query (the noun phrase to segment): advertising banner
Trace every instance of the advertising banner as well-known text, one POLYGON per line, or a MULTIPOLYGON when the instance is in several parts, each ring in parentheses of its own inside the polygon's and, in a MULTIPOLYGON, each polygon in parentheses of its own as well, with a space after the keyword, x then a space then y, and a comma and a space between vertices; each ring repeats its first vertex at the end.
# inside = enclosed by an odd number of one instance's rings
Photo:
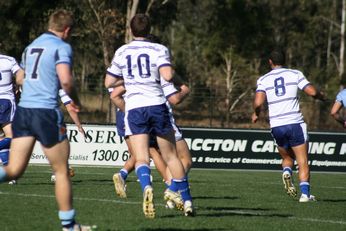
MULTIPOLYGON (((184 128, 183 134, 191 151, 193 158, 193 167, 200 168, 244 169, 256 169, 277 170, 281 169, 281 159, 269 130, 229 129, 214 129, 184 128)), ((346 134, 341 133, 309 132, 309 163, 311 170, 322 171, 331 171, 346 172, 346 134)))
MULTIPOLYGON (((191 152, 194 168, 235 169, 254 169, 277 170, 281 169, 281 158, 277 151, 275 144, 268 130, 232 129, 213 129, 191 128, 182 128, 183 134, 191 152)), ((122 166, 129 157, 129 155, 125 141, 118 136, 114 125, 83 125, 86 132, 86 137, 83 137, 78 131, 75 125, 68 125, 68 136, 71 147, 71 153, 69 163, 73 165, 83 165, 122 166)), ((309 164, 312 171, 329 171, 346 172, 346 133, 309 132, 309 164)), ((42 151, 39 143, 37 142, 33 151, 30 163, 46 164, 48 162, 42 151)))

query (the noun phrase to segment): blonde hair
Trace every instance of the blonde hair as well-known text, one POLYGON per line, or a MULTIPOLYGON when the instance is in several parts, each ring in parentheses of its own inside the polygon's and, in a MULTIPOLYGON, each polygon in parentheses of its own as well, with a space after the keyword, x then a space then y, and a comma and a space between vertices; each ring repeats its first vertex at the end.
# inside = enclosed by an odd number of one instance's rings
POLYGON ((51 29, 58 32, 62 32, 68 27, 72 27, 74 22, 73 13, 69 11, 61 9, 59 10, 57 10, 51 14, 49 20, 48 25, 48 29, 51 29))

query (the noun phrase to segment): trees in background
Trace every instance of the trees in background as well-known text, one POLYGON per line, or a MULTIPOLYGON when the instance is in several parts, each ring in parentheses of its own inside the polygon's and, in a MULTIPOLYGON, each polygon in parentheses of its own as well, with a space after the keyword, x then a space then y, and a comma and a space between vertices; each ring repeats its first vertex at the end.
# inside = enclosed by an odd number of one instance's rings
MULTIPOLYGON (((267 54, 276 46, 282 47, 287 53, 287 66, 302 70, 313 83, 327 92, 328 98, 333 99, 339 88, 340 77, 343 72, 344 56, 345 0, 317 1, 295 0, 291 1, 249 0, 202 0, 187 0, 183 1, 171 0, 82 0, 49 0, 45 1, 31 0, 0 1, 1 12, 0 18, 4 25, 0 28, 0 52, 15 56, 18 60, 23 49, 32 39, 45 30, 46 18, 51 11, 60 7, 67 8, 75 12, 77 24, 71 40, 75 55, 75 74, 82 94, 99 95, 101 101, 106 92, 103 86, 103 77, 116 48, 130 40, 128 24, 132 15, 139 12, 149 14, 152 20, 153 31, 171 50, 174 65, 177 72, 190 86, 192 93, 186 102, 178 107, 178 118, 198 118, 201 126, 217 126, 230 127, 235 120, 238 124, 248 124, 253 94, 257 78, 269 70, 267 63, 267 54)), ((328 104, 322 105, 315 104, 306 97, 301 98, 312 106, 312 110, 323 116, 324 111, 328 111, 328 104)), ((99 110, 107 110, 100 105, 99 110)), ((108 115, 108 121, 113 120, 108 115)), ((318 121, 315 126, 320 126, 318 121)))

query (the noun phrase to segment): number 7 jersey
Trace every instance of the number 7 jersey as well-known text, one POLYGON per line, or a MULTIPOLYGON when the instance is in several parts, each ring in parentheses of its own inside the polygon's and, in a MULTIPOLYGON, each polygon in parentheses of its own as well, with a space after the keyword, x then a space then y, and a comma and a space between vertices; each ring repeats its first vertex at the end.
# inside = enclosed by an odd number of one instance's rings
POLYGON ((34 40, 23 52, 21 65, 25 72, 25 77, 23 85, 23 90, 19 104, 19 106, 27 108, 44 108, 53 109, 58 108, 60 104, 58 92, 61 87, 59 79, 56 70, 56 65, 64 63, 72 66, 72 50, 69 44, 63 41, 63 40, 52 33, 46 32, 34 40))
POLYGON ((159 68, 164 66, 171 65, 169 51, 165 46, 147 41, 135 40, 123 46, 116 51, 111 65, 107 70, 108 74, 116 78, 123 78, 126 90, 125 103, 126 111, 136 108, 148 106, 160 105, 165 103, 166 99, 163 93, 160 80, 159 68))
POLYGON ((298 95, 298 89, 302 90, 310 84, 303 74, 303 73, 297 70, 282 68, 278 68, 271 71, 257 80, 257 87, 256 92, 264 92, 266 95, 269 110, 269 114, 270 126, 274 127, 291 124, 304 123, 303 116, 300 110, 298 95))

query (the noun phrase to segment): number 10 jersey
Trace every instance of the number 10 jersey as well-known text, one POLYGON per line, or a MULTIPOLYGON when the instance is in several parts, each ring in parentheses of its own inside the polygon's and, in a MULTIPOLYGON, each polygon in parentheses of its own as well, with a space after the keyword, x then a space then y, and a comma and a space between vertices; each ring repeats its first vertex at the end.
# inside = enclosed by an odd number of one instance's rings
POLYGON ((116 78, 123 78, 126 90, 126 94, 124 96, 126 111, 136 108, 165 104, 166 100, 160 82, 160 78, 159 69, 164 66, 171 65, 169 52, 167 48, 160 44, 154 43, 144 40, 135 40, 123 46, 116 51, 110 67, 107 69, 107 73, 116 78))

